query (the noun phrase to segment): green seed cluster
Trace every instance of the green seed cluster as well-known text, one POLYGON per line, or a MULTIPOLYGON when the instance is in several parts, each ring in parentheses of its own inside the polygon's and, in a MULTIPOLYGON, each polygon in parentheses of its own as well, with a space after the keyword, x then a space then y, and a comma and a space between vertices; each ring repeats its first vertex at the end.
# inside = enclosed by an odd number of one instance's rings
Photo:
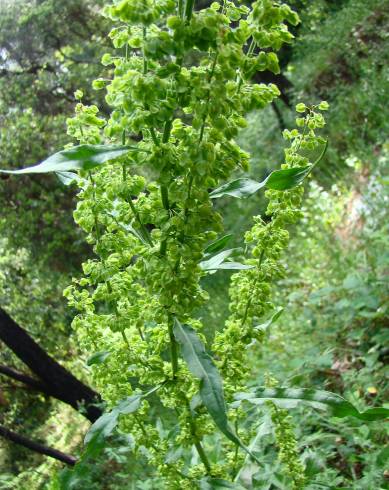
MULTIPOLYGON (((247 368, 247 346, 255 339, 260 341, 263 336, 263 330, 256 328, 261 318, 275 308, 271 302, 271 285, 278 279, 284 276, 284 269, 280 260, 282 253, 287 247, 289 239, 288 225, 295 223, 302 215, 300 208, 303 194, 303 187, 299 186, 287 191, 267 190, 266 195, 269 201, 266 213, 270 220, 266 222, 260 216, 254 217, 254 225, 245 235, 245 242, 251 253, 251 257, 245 263, 254 267, 233 275, 231 280, 230 295, 231 300, 230 305, 231 314, 224 329, 216 334, 213 349, 222 360, 218 362, 223 371, 223 375, 229 389, 233 392, 243 388, 248 375, 247 368)), ((285 150, 285 162, 280 168, 303 167, 309 165, 309 160, 298 153, 302 149, 314 149, 323 144, 322 138, 316 135, 315 130, 325 124, 318 105, 308 108, 304 106, 305 117, 296 120, 304 119, 301 128, 284 132, 284 137, 291 141, 291 146, 285 150)))
MULTIPOLYGON (((120 428, 132 434, 135 452, 147 447, 147 461, 166 482, 166 489, 194 488, 196 480, 207 474, 228 479, 233 477, 230 462, 235 452, 230 443, 225 443, 225 454, 220 464, 207 465, 205 460, 189 469, 185 465, 185 455, 193 445, 200 446, 204 437, 216 431, 203 405, 194 409, 188 404, 200 387, 181 360, 175 365, 177 346, 172 333, 173 318, 192 326, 201 334, 202 323, 193 317, 193 311, 208 301, 208 294, 200 287, 200 279, 206 273, 199 267, 206 245, 223 231, 222 217, 215 211, 208 192, 238 169, 248 170, 249 156, 233 141, 239 130, 247 124, 244 116, 248 111, 266 107, 280 93, 274 84, 250 84, 254 72, 266 70, 278 72, 277 48, 293 39, 284 22, 296 24, 299 17, 287 6, 268 0, 254 2, 251 9, 230 1, 215 2, 208 8, 194 13, 192 1, 150 0, 120 0, 105 8, 105 13, 117 23, 110 35, 118 55, 105 54, 101 62, 110 69, 110 78, 95 80, 94 89, 107 89, 106 102, 113 110, 107 122, 99 117, 97 107, 78 104, 75 117, 68 121, 68 132, 82 143, 134 144, 132 138, 137 134, 137 151, 92 171, 81 171, 79 201, 74 216, 93 248, 96 257, 83 264, 83 276, 64 292, 70 304, 80 312, 72 323, 86 352, 103 351, 108 353, 103 362, 92 367, 96 385, 110 407, 132 393, 170 380, 156 393, 166 415, 164 430, 157 430, 147 400, 136 414, 123 417, 120 428), (183 455, 172 458, 167 456, 178 446, 184 449, 183 455)), ((231 317, 223 331, 217 335, 213 347, 225 374, 227 394, 244 381, 244 347, 256 336, 255 321, 271 309, 270 284, 283 273, 279 259, 289 240, 285 226, 298 218, 302 189, 287 192, 271 192, 268 213, 272 220, 268 226, 259 218, 245 239, 254 256, 246 262, 257 267, 233 276, 231 290, 231 317)), ((292 146, 286 153, 286 167, 301 165, 306 161, 297 151, 315 140, 314 132, 319 116, 313 109, 309 109, 303 134, 291 132, 292 146)))
POLYGON ((287 410, 278 408, 275 404, 268 402, 271 407, 271 415, 272 421, 275 427, 275 435, 279 453, 278 454, 279 459, 284 466, 287 474, 292 480, 291 490, 301 490, 306 487, 307 480, 305 474, 305 470, 300 460, 296 439, 294 432, 292 419, 287 410))

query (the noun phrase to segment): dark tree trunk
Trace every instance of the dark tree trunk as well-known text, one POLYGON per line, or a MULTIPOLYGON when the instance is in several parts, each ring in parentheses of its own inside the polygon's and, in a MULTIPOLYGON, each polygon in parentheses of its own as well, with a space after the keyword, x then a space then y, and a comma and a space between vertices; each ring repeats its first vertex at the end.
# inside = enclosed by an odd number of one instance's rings
POLYGON ((92 423, 102 415, 102 410, 94 405, 101 402, 101 398, 96 392, 81 382, 51 357, 30 337, 28 333, 17 324, 5 311, 0 308, 0 338, 31 370, 43 383, 48 388, 43 391, 78 410, 84 405, 84 414, 92 423))
POLYGON ((0 436, 14 443, 18 444, 27 448, 33 451, 53 458, 72 466, 76 465, 77 458, 36 442, 33 441, 0 425, 0 436))

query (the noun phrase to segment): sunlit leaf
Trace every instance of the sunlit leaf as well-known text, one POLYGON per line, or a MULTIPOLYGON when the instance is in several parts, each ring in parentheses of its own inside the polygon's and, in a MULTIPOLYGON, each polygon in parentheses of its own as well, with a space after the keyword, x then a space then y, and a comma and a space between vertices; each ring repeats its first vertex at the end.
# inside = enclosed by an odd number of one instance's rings
POLYGON ((210 193, 210 198, 213 199, 219 198, 227 195, 230 196, 240 198, 246 198, 254 194, 261 188, 265 186, 266 180, 260 183, 248 178, 240 178, 223 185, 210 193))
POLYGON ((280 317, 284 310, 282 309, 284 308, 279 308, 267 321, 261 324, 254 327, 256 330, 260 330, 261 331, 266 332, 273 323, 280 317))
POLYGON ((96 352, 89 357, 85 363, 89 366, 97 364, 101 364, 108 358, 111 353, 110 351, 98 351, 100 352, 96 352))
POLYGON ((227 195, 238 198, 246 198, 252 195, 262 188, 265 187, 269 189, 278 190, 282 191, 291 189, 301 184, 304 180, 311 172, 317 164, 321 161, 325 154, 329 143, 326 141, 325 146, 317 160, 313 164, 301 167, 297 167, 273 171, 266 179, 261 182, 246 178, 240 178, 225 184, 210 193, 210 198, 214 199, 222 197, 227 195))
POLYGON ((138 148, 129 146, 101 145, 79 145, 58 152, 48 158, 39 164, 31 167, 15 170, 0 170, 1 173, 18 174, 60 172, 62 173, 77 170, 87 170, 105 163, 126 154, 130 151, 140 151, 138 148))
POLYGON ((223 269, 228 270, 246 270, 253 269, 255 266, 243 264, 242 263, 230 261, 227 261, 220 264, 212 269, 207 269, 210 270, 219 270, 223 269))
POLYGON ((265 182, 267 188, 275 190, 288 190, 300 185, 309 174, 312 169, 311 165, 303 167, 297 167, 285 169, 277 170, 271 173, 265 182))
POLYGON ((254 268, 254 266, 250 265, 243 264, 235 261, 225 261, 232 253, 239 249, 230 249, 221 252, 206 260, 199 263, 201 269, 210 273, 223 269, 226 270, 246 270, 254 268))
POLYGON ((199 266, 204 270, 212 270, 216 269, 219 265, 225 261, 225 259, 229 257, 236 249, 229 249, 224 251, 223 251, 204 261, 200 262, 199 266))

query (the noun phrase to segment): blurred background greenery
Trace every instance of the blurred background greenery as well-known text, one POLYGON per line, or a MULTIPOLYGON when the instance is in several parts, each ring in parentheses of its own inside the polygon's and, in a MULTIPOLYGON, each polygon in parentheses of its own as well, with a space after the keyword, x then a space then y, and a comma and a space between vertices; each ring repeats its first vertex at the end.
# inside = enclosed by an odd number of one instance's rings
MULTIPOLYGON (((330 143, 328 153, 307 186, 303 220, 291 230, 292 239, 285 261, 289 275, 275 287, 276 302, 286 310, 267 335, 266 342, 254 349, 249 367, 254 384, 270 371, 283 385, 325 388, 343 395, 360 408, 387 402, 389 263, 388 241, 389 163, 389 2, 385 0, 288 0, 299 13, 303 23, 295 30, 296 42, 281 51, 283 97, 273 107, 249 115, 250 126, 240 134, 239 141, 253 156, 249 175, 258 181, 282 162, 283 154, 282 128, 292 126, 296 102, 315 103, 326 99, 330 104, 326 134, 330 143)), ((73 113, 75 89, 83 89, 85 103, 96 103, 103 112, 108 110, 101 95, 90 88, 92 80, 105 73, 99 58, 111 48, 106 36, 111 26, 98 13, 103 0, 0 0, 0 166, 14 168, 36 163, 68 142, 65 120, 73 113)), ((70 324, 73 313, 62 298, 62 290, 79 271, 82 260, 91 253, 73 222, 74 190, 64 187, 55 177, 0 178, 0 308, 4 309, 53 357, 87 384, 89 370, 72 337, 70 324)), ((319 413, 297 408, 294 414, 299 443, 309 476, 322 483, 308 488, 338 487, 369 490, 389 488, 387 436, 379 422, 367 424, 325 418, 319 413)), ((59 401, 30 390, 25 385, 0 374, 0 424, 32 439, 77 456, 88 423, 79 413, 59 401)), ((0 438, 0 489, 34 489, 57 488, 54 475, 63 465, 0 438)), ((137 489, 160 488, 147 484, 134 486, 135 478, 148 470, 131 459, 128 441, 117 438, 82 484, 82 489, 137 489)), ((266 202, 259 194, 247 200, 219 200, 218 205, 226 220, 226 230, 233 235, 234 245, 240 246, 243 231, 250 227, 252 214, 263 214, 266 202)), ((228 272, 221 271, 203 281, 212 298, 208 309, 200 312, 210 338, 228 314, 228 272)), ((252 486, 259 489, 288 489, 278 469, 268 420, 263 421, 261 445, 265 454, 263 475, 252 486)), ((0 343, 0 364, 27 373, 27 368, 5 345, 0 343)))

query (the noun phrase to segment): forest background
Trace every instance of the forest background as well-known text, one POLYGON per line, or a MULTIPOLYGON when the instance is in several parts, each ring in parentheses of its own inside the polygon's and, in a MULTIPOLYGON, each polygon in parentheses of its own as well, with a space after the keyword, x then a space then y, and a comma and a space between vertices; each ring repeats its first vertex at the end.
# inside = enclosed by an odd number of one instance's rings
MULTIPOLYGON (((260 81, 277 83, 283 95, 265 111, 250 114, 250 129, 241 131, 238 142, 253 155, 249 176, 261 181, 283 157, 282 129, 293 126, 295 103, 329 101, 326 134, 330 144, 325 158, 306 187, 303 220, 291 230, 292 239, 285 261, 288 271, 287 279, 279 282, 276 292, 277 302, 286 311, 270 329, 260 357, 251 359, 253 382, 263 378, 266 370, 287 386, 311 386, 340 393, 360 408, 387 403, 388 309, 388 254, 389 116, 389 4, 386 0, 288 1, 299 12, 302 22, 295 30, 296 42, 280 51, 282 73, 260 81)), ((66 454, 78 455, 89 424, 55 384, 56 368, 41 376, 18 343, 31 350, 30 338, 83 383, 90 385, 91 360, 80 354, 70 324, 74 315, 61 292, 80 272, 80 263, 92 254, 74 223, 75 191, 52 177, 0 178, 0 427, 66 454), (7 332, 12 326, 16 341, 12 343, 7 332)), ((112 49, 107 36, 111 24, 97 13, 104 2, 95 0, 42 1, 2 0, 0 4, 0 160, 2 168, 19 168, 39 162, 71 140, 66 134, 66 119, 73 114, 76 89, 84 92, 84 103, 95 103, 108 112, 102 93, 92 90, 92 81, 108 72, 100 63, 101 56, 112 49)), ((330 486, 370 490, 389 488, 388 455, 383 424, 330 419, 298 407, 293 413, 300 450, 308 471, 330 486)), ((0 438, 0 489, 48 489, 63 464, 4 438, 0 438)), ((83 488, 133 489, 135 472, 145 471, 133 465, 126 442, 118 438, 95 464, 83 488)), ((228 314, 225 300, 227 271, 207 277, 206 286, 214 298, 210 308, 201 312, 209 339, 228 314)), ((258 194, 247 201, 235 200, 226 207, 228 229, 236 238, 249 227, 251 214, 264 212, 266 201, 258 194)), ((285 488, 276 465, 268 464, 257 488, 285 488)), ((264 422, 262 444, 271 462, 272 446, 268 428, 264 422)))

